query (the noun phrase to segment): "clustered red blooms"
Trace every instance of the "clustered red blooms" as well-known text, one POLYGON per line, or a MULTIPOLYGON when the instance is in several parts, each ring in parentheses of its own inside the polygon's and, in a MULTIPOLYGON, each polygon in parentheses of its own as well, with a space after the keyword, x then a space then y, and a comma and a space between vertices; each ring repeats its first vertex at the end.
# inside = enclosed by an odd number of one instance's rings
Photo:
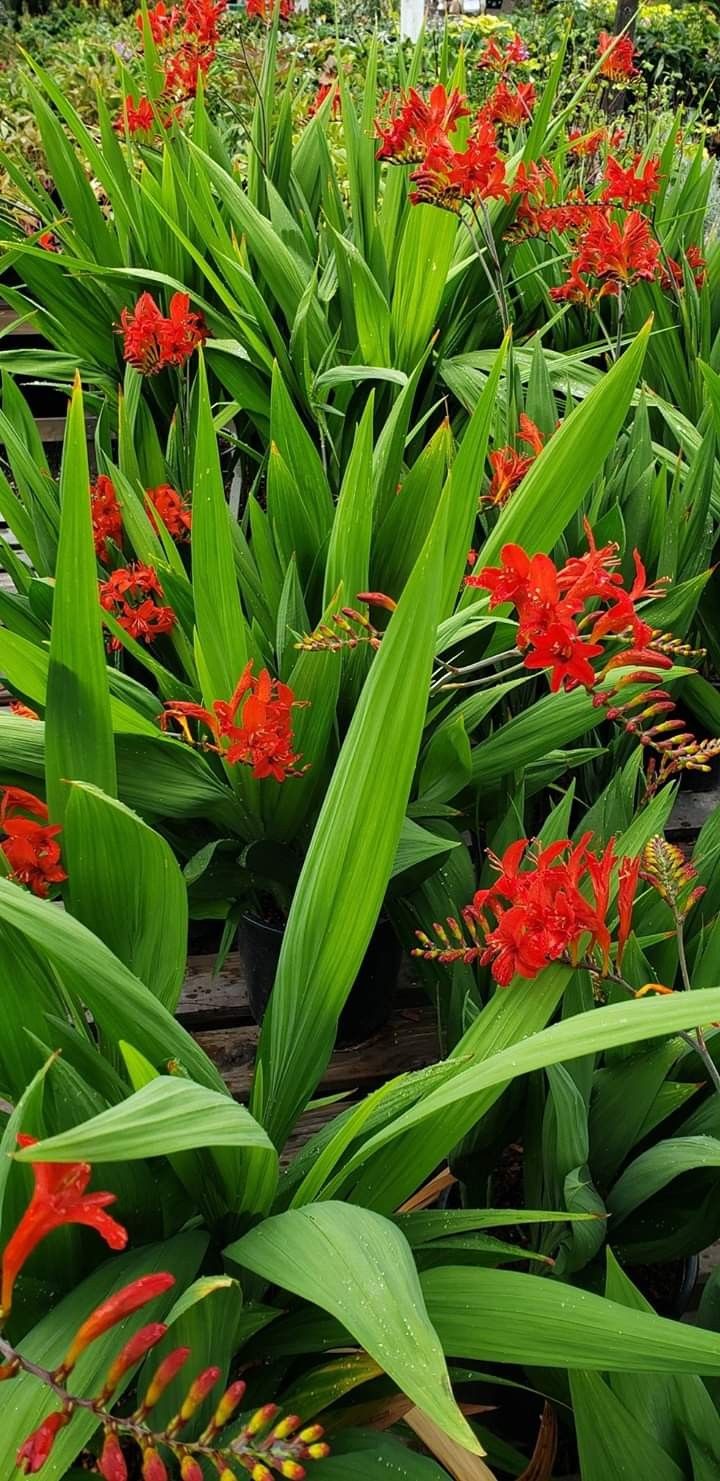
POLYGON ((146 491, 146 498, 159 516, 171 537, 177 540, 184 540, 189 538, 192 522, 192 512, 182 495, 170 485, 164 484, 146 491))
POLYGON ((660 158, 654 155, 642 168, 642 156, 636 152, 630 165, 624 168, 617 159, 610 154, 605 165, 605 188, 602 194, 603 201, 616 203, 626 209, 649 203, 660 187, 660 158))
MULTIPOLYGON (((246 12, 249 19, 257 18, 267 25, 271 23, 278 0, 246 0, 246 12)), ((278 11, 280 20, 288 20, 294 12, 294 0, 279 0, 278 11)))
POLYGON ((159 723, 166 730, 172 720, 178 723, 187 741, 193 743, 188 721, 193 720, 208 728, 216 741, 206 747, 218 752, 229 765, 241 764, 251 766, 253 776, 260 780, 272 777, 280 783, 290 776, 302 775, 295 766, 301 758, 293 749, 292 709, 307 702, 297 700, 291 688, 275 679, 263 668, 255 678, 252 660, 247 663, 229 700, 214 700, 211 711, 196 703, 177 701, 167 703, 159 723))
POLYGON ((510 445, 503 446, 490 453, 489 460, 492 470, 491 482, 486 493, 483 497, 483 502, 494 507, 499 507, 506 503, 511 493, 516 489, 543 448, 544 439, 539 427, 524 413, 520 413, 517 438, 530 447, 530 453, 522 454, 510 445))
MULTIPOLYGON (((433 87, 427 102, 412 88, 393 106, 386 121, 376 121, 376 131, 380 141, 377 157, 397 164, 410 163, 417 165, 411 176, 413 188, 409 197, 414 204, 429 203, 457 212, 465 202, 474 204, 491 199, 509 199, 505 173, 505 162, 498 150, 495 129, 491 112, 481 109, 473 121, 465 148, 457 151, 450 140, 459 119, 470 117, 467 99, 455 89, 448 94, 443 85, 433 87)), ((512 94, 502 82, 493 96, 500 94, 500 112, 519 108, 524 114, 528 103, 528 95, 512 94)))
POLYGON ((514 90, 505 80, 501 80, 493 90, 483 107, 482 113, 492 123, 497 123, 516 128, 531 119, 536 99, 536 93, 533 84, 529 82, 519 82, 514 90))
POLYGON ((570 690, 581 684, 591 691, 614 668, 636 664, 660 668, 671 668, 671 660, 652 649, 653 629, 637 615, 636 604, 645 598, 662 596, 664 588, 647 584, 645 569, 638 553, 634 551, 635 577, 629 591, 624 588, 618 567, 618 546, 613 543, 598 549, 586 524, 589 549, 584 555, 570 558, 560 570, 549 556, 541 553, 530 556, 518 545, 508 544, 501 549, 501 566, 481 568, 465 578, 467 585, 491 591, 490 609, 510 602, 518 613, 517 646, 524 655, 524 666, 530 670, 549 670, 551 691, 570 690), (607 639, 621 639, 627 644, 597 671, 591 661, 604 654, 607 639))
POLYGON ((621 82, 628 82, 638 75, 638 70, 634 63, 635 46, 631 38, 627 35, 619 37, 602 30, 598 36, 598 56, 602 59, 599 71, 600 76, 609 80, 621 82))
MULTIPOLYGON (((155 102, 146 96, 126 95, 113 127, 119 134, 142 135, 148 140, 159 126, 169 128, 181 112, 183 103, 195 96, 200 77, 207 74, 215 58, 220 18, 227 7, 228 0, 185 0, 184 6, 168 9, 163 0, 148 11, 148 22, 153 41, 159 50, 163 71, 163 85, 160 96, 155 102)), ((144 35, 144 21, 142 12, 136 14, 136 28, 144 35)))
POLYGON ((101 562, 106 563, 110 557, 108 541, 112 541, 119 549, 122 543, 122 516, 115 488, 110 477, 100 473, 91 485, 90 491, 93 534, 96 555, 101 562))
POLYGON ((568 155, 573 155, 579 158, 593 158, 606 143, 611 149, 618 149, 622 144, 625 137, 624 130, 617 128, 610 131, 603 127, 595 129, 590 132, 584 132, 580 127, 571 127, 568 131, 568 155))
POLYGON ((443 85, 438 84, 431 91, 427 101, 412 87, 398 101, 390 99, 390 112, 385 122, 376 121, 376 133, 381 142, 377 154, 378 159, 398 163, 421 164, 430 149, 449 147, 449 136, 460 119, 471 115, 465 97, 456 89, 448 93, 443 85))
POLYGON ((307 116, 312 117, 317 113, 328 98, 332 98, 331 109, 332 117, 337 118, 341 112, 341 98, 337 83, 334 79, 330 81, 323 81, 319 83, 315 96, 309 106, 307 116))
MULTIPOLYGON (((61 831, 61 826, 48 824, 48 808, 39 798, 20 788, 8 787, 3 790, 0 802, 0 846, 10 868, 12 880, 26 886, 37 896, 46 899, 51 885, 64 881, 67 877, 61 863, 61 853, 57 838, 61 831)), ((37 715, 21 706, 22 712, 37 719, 37 715)))
POLYGON ((145 291, 136 302, 133 309, 122 308, 119 330, 123 337, 123 354, 125 359, 143 375, 155 375, 168 366, 182 366, 204 340, 207 332, 201 315, 190 309, 189 294, 175 292, 170 300, 168 315, 164 315, 150 293, 145 291))
MULTIPOLYGON (((127 1232, 105 1210, 116 1200, 113 1193, 86 1193, 92 1175, 89 1163, 48 1163, 36 1162, 31 1164, 34 1182, 31 1201, 4 1249, 1 1262, 2 1282, 0 1293, 0 1312, 4 1320, 10 1312, 16 1279, 37 1246, 48 1234, 65 1225, 78 1224, 94 1228, 113 1250, 122 1250, 127 1242, 127 1232)), ((21 1134, 17 1138, 21 1148, 35 1145, 37 1138, 21 1134)))
POLYGON ((495 38, 489 37, 477 63, 479 68, 500 74, 504 74, 515 66, 524 64, 529 58, 529 53, 521 36, 515 32, 506 47, 502 49, 495 38))
MULTIPOLYGON (((174 1287, 175 1277, 167 1271, 141 1276, 109 1296, 87 1316, 75 1334, 61 1363, 52 1370, 26 1365, 23 1355, 3 1339, 0 1381, 11 1380, 24 1370, 43 1383, 61 1406, 46 1416, 19 1446, 14 1460, 24 1476, 38 1474, 50 1457, 59 1432, 70 1424, 78 1407, 90 1410, 103 1427, 104 1437, 96 1471, 106 1481, 128 1481, 130 1470, 121 1438, 138 1449, 144 1481, 169 1481, 163 1451, 179 1460, 183 1481, 203 1481, 202 1459, 209 1460, 227 1481, 237 1481, 235 1464, 259 1481, 272 1481, 272 1471, 291 1481, 305 1481, 303 1461, 323 1459, 329 1452, 320 1424, 306 1425, 297 1414, 278 1420, 279 1406, 269 1403, 256 1410, 227 1443, 221 1434, 236 1414, 247 1389, 244 1380, 233 1381, 217 1401, 211 1418, 196 1441, 180 1435, 221 1379, 221 1368, 212 1365, 200 1371, 189 1386, 174 1416, 156 1433, 148 1426, 148 1417, 191 1356, 190 1347, 173 1348, 160 1362, 132 1415, 115 1415, 106 1406, 115 1398, 120 1381, 163 1340, 169 1329, 164 1322, 151 1321, 134 1332, 111 1363, 100 1392, 90 1400, 74 1396, 65 1386, 81 1355, 98 1339, 174 1287)), ((10 1314, 16 1279, 42 1240, 60 1228, 75 1225, 93 1228, 114 1251, 125 1249, 127 1230, 106 1211, 116 1198, 109 1192, 87 1193, 93 1170, 88 1162, 58 1163, 32 1162, 34 1185, 31 1200, 1 1256, 0 1324, 10 1314)), ((17 1140, 23 1149, 37 1144, 35 1137, 20 1134, 17 1140)))
MULTIPOLYGON (((152 567, 137 563, 116 570, 98 586, 101 605, 133 639, 150 645, 160 636, 171 631, 177 619, 172 608, 162 604, 163 592, 157 573, 152 567)), ((109 645, 112 652, 122 648, 121 639, 111 634, 109 645)))
POLYGON ((450 936, 440 924, 434 926, 437 945, 423 932, 416 932, 421 945, 414 954, 447 963, 460 960, 489 966, 496 983, 504 988, 517 976, 533 980, 550 962, 592 960, 596 953, 606 972, 610 961, 611 938, 608 922, 612 876, 617 868, 619 925, 617 935, 617 961, 619 966, 631 926, 633 904, 641 867, 641 858, 619 860, 612 840, 600 855, 591 849, 592 833, 586 833, 577 845, 564 838, 528 856, 529 840, 524 837, 509 846, 501 859, 490 853, 488 857, 498 876, 488 888, 478 890, 462 914, 466 934, 454 918, 448 920, 450 936))
MULTIPOLYGON (((705 274, 706 262, 699 248, 692 244, 685 250, 685 260, 696 287, 701 289, 705 281, 705 274)), ((667 291, 673 288, 676 290, 684 286, 684 277, 683 266, 675 259, 668 256, 665 260, 665 266, 661 275, 661 286, 667 291)))

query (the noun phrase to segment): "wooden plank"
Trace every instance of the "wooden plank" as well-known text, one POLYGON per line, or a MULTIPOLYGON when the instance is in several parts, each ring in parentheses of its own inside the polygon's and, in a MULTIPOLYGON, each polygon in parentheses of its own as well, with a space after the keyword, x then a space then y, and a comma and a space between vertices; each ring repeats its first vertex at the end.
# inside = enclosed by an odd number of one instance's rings
POLYGON ((217 975, 213 974, 213 955, 192 955, 188 957, 186 976, 177 1012, 178 1019, 187 1029, 198 1030, 251 1023, 247 986, 240 952, 230 952, 222 969, 217 975))
POLYGON ((692 845, 696 840, 700 830, 704 824, 720 805, 720 782, 710 787, 693 791, 680 791, 665 831, 669 841, 682 845, 692 845))
POLYGON ((32 314, 20 315, 15 310, 8 307, 0 308, 0 336, 5 337, 23 337, 36 339, 39 343, 46 344, 45 338, 39 331, 34 321, 32 314))
MULTIPOLYGON (((387 1026, 373 1038, 362 1044, 336 1050, 317 1093, 321 1094, 348 1088, 367 1089, 405 1071, 420 1069, 436 1061, 439 1054, 435 1013, 429 1006, 424 1008, 402 1009, 395 1012, 387 1026)), ((258 1027, 252 1025, 196 1032, 193 1036, 215 1064, 235 1098, 244 1098, 249 1094, 259 1035, 258 1027)))

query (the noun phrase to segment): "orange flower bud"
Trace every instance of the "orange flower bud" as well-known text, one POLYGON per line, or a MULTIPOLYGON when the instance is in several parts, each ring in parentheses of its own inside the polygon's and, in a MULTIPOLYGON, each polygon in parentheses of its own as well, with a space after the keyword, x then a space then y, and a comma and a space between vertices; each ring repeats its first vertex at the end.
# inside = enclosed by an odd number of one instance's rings
POLYGON ((32 1434, 30 1434, 18 1450, 16 1456, 16 1465, 24 1475, 34 1475, 42 1468, 50 1455, 58 1432, 69 1422, 70 1415, 68 1410, 54 1412, 49 1415, 32 1434))
POLYGON ((277 1440, 282 1440, 286 1439, 298 1429, 302 1422, 301 1417, 296 1415, 291 1414, 283 1419, 274 1427, 270 1440, 271 1443, 277 1440))
POLYGON ((397 606, 397 602, 387 594, 380 592, 361 592, 357 594, 357 600, 367 604, 380 606, 393 613, 397 606))
POLYGON ((286 1460, 281 1463, 280 1468, 281 1475, 291 1481, 303 1481, 306 1476, 306 1472, 303 1466, 292 1460, 286 1460))
POLYGON ((180 1347, 169 1354, 159 1365, 151 1381, 141 1406, 140 1413, 145 1414, 156 1405, 165 1390, 190 1356, 191 1349, 187 1347, 180 1347))
POLYGON ((217 1382, 221 1374, 220 1367, 209 1367, 202 1372, 193 1382, 181 1406, 178 1417, 180 1423, 184 1424, 197 1410, 217 1382))
POLYGON ((267 1404, 255 1412, 245 1427, 245 1433, 250 1436, 254 1435, 271 1423, 275 1418, 279 1411, 279 1406, 275 1404, 267 1404))
POLYGON ((257 1463, 253 1468, 251 1473, 252 1481, 273 1481, 272 1473, 264 1463, 257 1463))
POLYGON ((114 1432, 108 1431, 105 1437, 103 1449, 98 1461, 98 1471, 104 1481, 127 1481, 128 1473, 126 1462, 117 1436, 114 1432))
POLYGON ((247 1386, 244 1380, 238 1380, 230 1385, 218 1403, 212 1422, 212 1427, 214 1431, 220 1430, 228 1423, 244 1396, 247 1386))
POLYGON ((314 1460, 318 1460, 327 1457, 330 1453, 330 1445, 324 1443, 313 1444, 309 1446, 308 1453, 309 1457, 314 1460))
POLYGON ((155 1447, 149 1447, 143 1451, 142 1471, 143 1481, 168 1481, 168 1473, 164 1462, 155 1447))
POLYGON ((168 1330, 165 1324, 158 1322, 149 1324, 139 1330, 130 1338, 114 1361, 110 1369, 102 1392, 107 1396, 112 1393, 125 1373, 159 1342, 168 1330))
POLYGON ((323 1425, 315 1424, 302 1430, 299 1437, 304 1443, 310 1444, 322 1438, 324 1431, 323 1425))
POLYGON ((182 1460, 180 1469, 181 1477, 181 1481, 204 1481, 203 1471, 197 1461, 190 1455, 185 1455, 182 1460))
POLYGON ((139 1278, 112 1295, 95 1310, 80 1327, 72 1343, 62 1367, 63 1372, 69 1372, 83 1351, 100 1336, 119 1322, 169 1289, 175 1282, 175 1277, 167 1271, 139 1278))

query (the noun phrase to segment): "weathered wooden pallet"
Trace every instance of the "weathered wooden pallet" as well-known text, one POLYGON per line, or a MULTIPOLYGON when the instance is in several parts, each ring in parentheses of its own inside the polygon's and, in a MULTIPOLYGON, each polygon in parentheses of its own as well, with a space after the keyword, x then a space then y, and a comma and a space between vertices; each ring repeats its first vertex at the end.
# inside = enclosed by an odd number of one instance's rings
MULTIPOLYGON (((260 1031, 250 1017, 247 987, 240 954, 231 952, 219 973, 213 974, 213 956, 190 956, 177 1016, 215 1064, 235 1098, 246 1101, 252 1082, 252 1073, 260 1031)), ((408 976, 401 984, 396 1006, 386 1027, 365 1042, 335 1050, 316 1095, 320 1098, 341 1093, 348 1103, 403 1072, 419 1069, 435 1062, 440 1055, 435 1012, 430 1005, 420 1000, 408 976)), ((342 1103, 313 1109, 303 1116, 286 1150, 292 1152, 342 1110, 342 1103)))

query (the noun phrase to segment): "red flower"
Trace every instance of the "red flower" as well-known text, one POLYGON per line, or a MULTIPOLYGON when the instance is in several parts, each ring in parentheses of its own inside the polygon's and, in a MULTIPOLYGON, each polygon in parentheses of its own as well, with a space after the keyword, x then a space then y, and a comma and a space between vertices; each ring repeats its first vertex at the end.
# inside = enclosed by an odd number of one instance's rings
POLYGON ((139 133, 150 134, 155 128, 155 116, 152 103, 147 97, 140 97, 136 106, 134 95, 127 95, 120 110, 113 123, 113 130, 123 136, 126 132, 133 136, 139 133))
MULTIPOLYGON (((169 11, 163 0, 158 0, 157 4, 148 11, 148 19, 153 39, 157 45, 161 45, 171 38, 178 27, 180 22, 180 12, 174 5, 169 11)), ((142 34, 144 29, 142 12, 138 12, 135 18, 137 29, 142 34)))
POLYGON ((488 38, 477 64, 479 68, 496 72, 504 72, 514 65, 521 65, 529 59, 529 53, 521 36, 516 31, 504 51, 500 47, 493 37, 488 38))
POLYGON ((457 90, 447 93, 443 84, 438 84, 432 89, 427 103, 413 87, 395 103, 387 122, 376 121, 376 133, 381 142, 376 157, 396 163, 420 163, 434 145, 449 146, 449 138, 459 119, 470 115, 466 97, 457 90))
POLYGON ((192 521, 192 514, 181 494, 170 486, 165 484, 146 491, 146 496, 162 520, 168 532, 174 539, 183 540, 189 537, 192 521))
POLYGON ((184 28, 186 33, 194 38, 202 46, 214 46, 219 39, 219 19, 227 8, 228 0, 191 0, 186 0, 184 18, 184 28))
POLYGON ((240 763, 251 766, 255 777, 261 780, 271 776, 280 782, 291 776, 299 775, 294 766, 300 758, 293 750, 292 709, 300 704, 289 687, 274 679, 264 668, 256 679, 252 674, 253 664, 251 660, 246 666, 229 701, 214 700, 211 712, 200 705, 186 702, 167 703, 161 720, 161 727, 166 729, 171 719, 177 721, 186 737, 191 742, 188 720, 195 720, 206 726, 214 736, 217 743, 215 747, 229 765, 240 763))
POLYGON ((607 282, 598 287, 594 287, 581 273, 581 259, 577 258, 571 262, 568 277, 561 285, 550 287, 549 294, 552 299, 559 302, 565 301, 580 304, 589 309, 593 309, 600 298, 617 292, 617 285, 612 282, 607 282))
POLYGON ((105 1435, 102 1451, 97 1463, 98 1472, 104 1481, 127 1481, 128 1475, 127 1465, 116 1434, 108 1430, 105 1435))
POLYGON ((13 715, 27 719, 37 721, 40 717, 36 711, 17 699, 12 699, 9 707, 13 715))
MULTIPOLYGON (((155 597, 162 598, 163 592, 156 572, 150 567, 140 564, 135 564, 115 571, 99 585, 100 602, 103 609, 111 613, 122 628, 137 641, 142 641, 149 645, 162 635, 171 631, 177 621, 173 609, 155 601, 155 597)), ((109 646, 112 651, 118 651, 123 645, 117 636, 110 636, 109 646)))
POLYGON ((200 77, 207 74, 215 58, 215 51, 213 47, 202 48, 194 43, 185 43, 165 62, 164 83, 163 90, 165 95, 174 97, 181 102, 191 99, 196 94, 200 77))
POLYGON ((308 116, 313 117, 320 109, 328 97, 332 97, 332 104, 331 111, 333 118, 340 116, 341 110, 341 98, 336 81, 324 82, 319 84, 314 98, 308 108, 308 116))
MULTIPOLYGON (((704 285, 706 261, 697 245, 690 245, 685 252, 685 259, 693 277, 696 286, 699 290, 704 285)), ((661 285, 666 291, 673 287, 683 288, 684 282, 683 266, 674 259, 667 257, 666 266, 661 275, 661 285)))
POLYGON ((607 136, 605 128, 599 128, 588 133, 579 128, 575 127, 568 130, 568 155, 574 155, 579 158, 594 156, 599 150, 607 136))
POLYGON ((474 203, 493 198, 509 199, 509 191, 505 175, 505 162, 498 152, 494 127, 486 118, 479 117, 465 150, 461 152, 454 151, 447 143, 438 143, 428 149, 422 164, 411 176, 414 187, 409 199, 415 204, 429 203, 458 212, 464 202, 474 203))
MULTIPOLYGON (((4 1249, 2 1257, 2 1286, 0 1294, 0 1308, 5 1316, 10 1310, 15 1279, 37 1245, 50 1233, 66 1224, 79 1224, 94 1228, 113 1250, 122 1250, 127 1242, 127 1232, 104 1210, 116 1200, 113 1193, 86 1193, 92 1170, 90 1164, 84 1162, 59 1164, 35 1162, 31 1164, 34 1181, 34 1189, 30 1203, 4 1249)), ((21 1147, 34 1145, 37 1139, 21 1134, 17 1139, 21 1147)))
POLYGON ((573 625, 556 623, 549 626, 547 630, 534 636, 532 649, 524 658, 524 666, 530 670, 539 669, 550 669, 550 691, 556 692, 563 688, 572 688, 582 684, 589 689, 593 688, 597 680, 597 676, 589 660, 603 652, 602 644, 587 642, 577 633, 573 625))
POLYGON ((107 563, 110 557, 107 541, 111 540, 116 546, 121 547, 123 530, 121 512, 114 486, 110 478, 101 473, 92 484, 90 489, 92 521, 95 550, 100 561, 107 563))
POLYGON ((659 273, 660 245, 653 236, 648 219, 637 211, 630 211, 620 224, 600 209, 596 209, 579 245, 577 264, 579 273, 586 272, 603 280, 627 286, 641 279, 653 280, 659 273))
POLYGON ((170 301, 168 316, 164 316, 150 293, 145 292, 138 299, 133 310, 123 309, 121 313, 120 330, 124 338, 123 353, 125 359, 144 375, 156 374, 168 365, 182 365, 204 339, 207 333, 200 315, 189 309, 189 295, 175 292, 170 301))
POLYGON ((603 200, 616 202, 627 209, 633 206, 647 204, 658 190, 660 183, 660 159, 656 155, 647 161, 643 169, 638 173, 641 162, 641 154, 635 154, 631 165, 624 169, 612 155, 608 157, 605 167, 606 188, 603 192, 603 200))
MULTIPOLYGON (((81 1326, 74 1337, 62 1366, 63 1371, 67 1373, 73 1368, 82 1352, 103 1334, 165 1292, 175 1284, 175 1277, 168 1272, 160 1272, 138 1278, 110 1296, 95 1309, 81 1326)), ((107 1199, 110 1195, 95 1195, 107 1199)))
POLYGON ((629 36, 617 37, 603 30, 598 37, 598 55, 602 60, 599 72, 600 76, 616 81, 627 81, 638 75, 638 69, 634 66, 635 45, 629 36))
MULTIPOLYGON (((273 4, 273 0, 246 0, 246 11, 249 18, 259 18, 268 25, 272 20, 277 0, 273 4)), ((288 20, 294 11, 294 0, 279 0, 279 16, 281 20, 288 20)))
POLYGON ((536 92, 532 83, 520 83, 515 90, 511 89, 504 80, 498 83, 483 107, 482 113, 492 122, 503 123, 512 127, 517 127, 531 118, 536 99, 536 92))
POLYGON ((61 247, 58 238, 50 229, 41 233, 37 239, 37 245, 44 250, 56 253, 61 252, 61 247))
POLYGON ((57 1433, 70 1421, 71 1414, 68 1409, 50 1414, 24 1442, 17 1451, 15 1463, 24 1475, 32 1475, 41 1470, 51 1453, 57 1433))
POLYGON ((490 504, 496 506, 504 504, 511 493, 520 483, 543 447, 543 438, 538 428, 526 414, 522 413, 519 420, 518 437, 532 448, 530 455, 520 453, 508 445, 496 450, 489 455, 492 472, 492 478, 485 499, 490 504))
POLYGON ((61 864, 61 850, 56 840, 62 830, 60 825, 49 825, 47 807, 41 800, 21 789, 10 787, 3 790, 0 806, 0 827, 5 835, 0 842, 1 847, 11 871, 11 877, 15 882, 26 886, 39 897, 46 898, 51 884, 63 882, 68 877, 61 864), (32 818, 9 816, 19 810, 30 813, 45 820, 40 824, 32 818))

